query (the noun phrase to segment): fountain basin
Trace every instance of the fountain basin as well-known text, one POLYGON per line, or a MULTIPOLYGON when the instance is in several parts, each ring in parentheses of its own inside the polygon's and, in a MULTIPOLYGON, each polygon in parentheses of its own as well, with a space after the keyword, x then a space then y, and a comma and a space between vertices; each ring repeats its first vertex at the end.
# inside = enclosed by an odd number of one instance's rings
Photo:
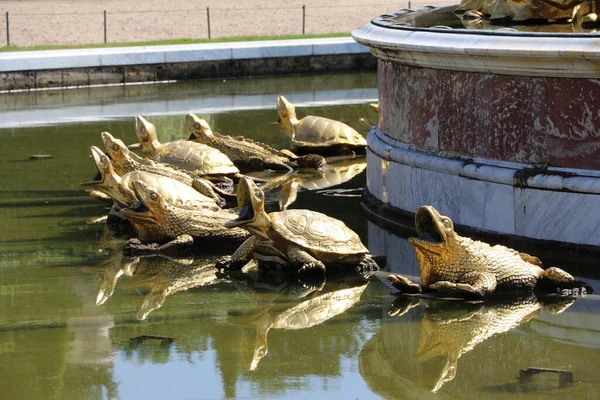
POLYGON ((600 211, 597 206, 600 196, 600 35, 589 29, 562 24, 548 26, 518 25, 518 29, 466 22, 453 13, 455 6, 402 10, 379 17, 352 33, 354 39, 367 46, 378 59, 379 113, 378 126, 369 133, 367 190, 383 205, 411 213, 420 205, 431 204, 458 224, 481 231, 547 241, 599 246, 600 211))

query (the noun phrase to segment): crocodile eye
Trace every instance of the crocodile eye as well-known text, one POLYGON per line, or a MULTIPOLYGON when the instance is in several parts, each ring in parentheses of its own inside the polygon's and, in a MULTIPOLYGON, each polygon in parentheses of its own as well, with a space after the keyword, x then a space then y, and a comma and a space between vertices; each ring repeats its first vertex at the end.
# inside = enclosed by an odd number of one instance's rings
POLYGON ((108 162, 108 160, 106 156, 101 156, 100 160, 102 164, 107 164, 108 162))
POLYGON ((199 123, 195 123, 194 126, 196 130, 200 130, 201 128, 200 124, 199 123))
POLYGON ((153 192, 151 192, 150 195, 150 199, 154 201, 156 201, 158 197, 157 193, 153 192))
POLYGON ((112 150, 114 151, 118 151, 119 150, 119 146, 117 144, 113 144, 112 146, 112 150))
POLYGON ((442 221, 443 225, 447 228, 451 228, 451 221, 447 218, 446 218, 442 219, 442 221))

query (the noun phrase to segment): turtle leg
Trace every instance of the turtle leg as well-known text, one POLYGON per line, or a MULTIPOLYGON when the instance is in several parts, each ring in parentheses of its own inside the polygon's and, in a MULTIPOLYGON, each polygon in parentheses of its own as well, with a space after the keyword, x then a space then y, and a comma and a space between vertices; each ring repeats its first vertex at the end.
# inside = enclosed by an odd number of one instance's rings
POLYGON ((292 264, 299 266, 298 272, 301 273, 312 272, 310 271, 318 272, 321 274, 325 274, 326 267, 323 263, 312 256, 307 252, 303 249, 298 246, 292 245, 288 246, 287 254, 288 258, 292 264))
POLYGON ((591 291, 590 286, 583 282, 577 280, 571 275, 562 269, 555 267, 550 267, 542 272, 538 278, 541 281, 548 282, 557 287, 561 294, 568 296, 575 296, 584 295, 591 291))
POLYGON ((402 293, 414 294, 418 294, 422 292, 422 287, 419 285, 412 282, 407 278, 401 275, 388 275, 387 278, 390 282, 394 288, 398 289, 402 293))
POLYGON ((490 294, 495 290, 497 283, 495 275, 489 272, 482 272, 474 271, 462 275, 456 282, 444 281, 439 281, 429 285, 430 289, 456 292, 458 294, 464 294, 474 296, 479 298, 483 298, 490 294))
POLYGON ((240 246, 233 254, 232 256, 226 256, 217 261, 216 266, 218 269, 239 270, 243 268, 248 262, 252 260, 257 240, 255 236, 251 236, 251 237, 245 240, 240 246))
POLYGON ((225 204, 225 200, 218 195, 215 191, 212 185, 209 181, 202 179, 194 179, 192 182, 192 188, 193 188, 200 193, 210 198, 214 199, 217 204, 221 206, 225 204))
POLYGON ((381 268, 379 266, 372 256, 368 254, 366 254, 360 261, 356 267, 357 272, 364 272, 377 271, 381 268))

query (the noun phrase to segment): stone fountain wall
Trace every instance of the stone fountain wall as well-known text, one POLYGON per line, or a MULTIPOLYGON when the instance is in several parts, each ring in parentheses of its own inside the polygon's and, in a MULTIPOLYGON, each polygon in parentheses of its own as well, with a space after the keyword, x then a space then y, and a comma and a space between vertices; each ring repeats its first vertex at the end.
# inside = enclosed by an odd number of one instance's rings
MULTIPOLYGON (((429 204, 454 220, 455 225, 484 233, 544 241, 553 244, 600 245, 600 140, 600 34, 576 35, 454 29, 448 27, 416 28, 409 26, 386 26, 380 20, 396 18, 392 12, 352 33, 356 41, 369 47, 378 60, 379 98, 379 123, 369 134, 367 190, 377 201, 375 214, 383 214, 381 210, 393 210, 387 215, 411 215, 420 205, 429 204)), ((422 10, 398 11, 411 16, 422 10)))

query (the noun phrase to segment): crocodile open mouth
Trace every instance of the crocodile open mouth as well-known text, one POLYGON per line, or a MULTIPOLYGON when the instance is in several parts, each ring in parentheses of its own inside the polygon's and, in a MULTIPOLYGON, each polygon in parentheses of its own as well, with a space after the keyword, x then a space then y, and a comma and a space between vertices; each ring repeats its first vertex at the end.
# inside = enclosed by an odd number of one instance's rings
POLYGON ((416 215, 416 219, 415 223, 417 232, 420 240, 432 243, 443 243, 443 238, 433 217, 430 212, 426 209, 419 209, 416 215))

